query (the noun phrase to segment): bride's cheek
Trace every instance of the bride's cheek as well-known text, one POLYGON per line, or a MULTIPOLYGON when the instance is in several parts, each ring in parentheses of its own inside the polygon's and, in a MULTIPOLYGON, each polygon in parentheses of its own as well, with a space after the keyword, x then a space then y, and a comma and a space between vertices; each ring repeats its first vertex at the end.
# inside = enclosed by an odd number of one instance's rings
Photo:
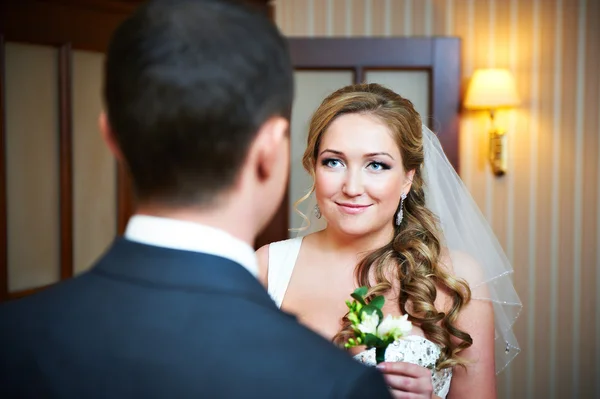
POLYGON ((318 199, 332 198, 341 191, 341 179, 342 181, 341 173, 337 172, 317 171, 315 178, 315 189, 318 199))
POLYGON ((388 178, 375 180, 370 182, 367 186, 367 192, 369 196, 379 203, 386 205, 386 209, 388 207, 395 208, 390 212, 394 213, 397 206, 397 202, 399 203, 402 187, 399 180, 390 177, 388 178))

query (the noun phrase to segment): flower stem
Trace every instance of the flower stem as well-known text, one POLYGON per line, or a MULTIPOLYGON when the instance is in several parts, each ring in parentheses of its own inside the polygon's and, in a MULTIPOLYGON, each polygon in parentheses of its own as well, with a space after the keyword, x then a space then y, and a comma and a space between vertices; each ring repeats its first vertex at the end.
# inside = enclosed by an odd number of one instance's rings
POLYGON ((385 353, 387 348, 385 347, 376 347, 376 363, 378 364, 384 362, 385 362, 385 353))

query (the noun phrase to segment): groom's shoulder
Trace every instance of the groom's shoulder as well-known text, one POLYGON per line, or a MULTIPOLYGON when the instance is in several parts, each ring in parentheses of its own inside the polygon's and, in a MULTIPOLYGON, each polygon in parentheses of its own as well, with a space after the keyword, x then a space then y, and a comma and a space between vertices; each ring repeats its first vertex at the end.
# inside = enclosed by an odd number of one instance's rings
POLYGON ((80 284, 79 280, 83 280, 82 275, 72 279, 46 288, 34 294, 2 303, 0 306, 0 335, 9 333, 10 332, 17 336, 24 331, 35 332, 39 332, 39 326, 51 326, 54 319, 65 308, 62 306, 73 302, 71 294, 76 286, 80 284))
POLYGON ((356 398, 369 398, 378 399, 391 397, 382 375, 377 369, 365 366, 353 359, 346 353, 335 347, 330 342, 325 342, 321 345, 316 345, 314 341, 301 339, 294 343, 295 349, 290 351, 295 352, 297 356, 291 356, 288 351, 280 351, 280 356, 287 359, 289 367, 296 381, 304 381, 305 385, 313 384, 312 391, 307 385, 307 397, 356 398))
MULTIPOLYGON (((274 365, 282 365, 290 370, 295 380, 311 381, 316 389, 323 389, 332 393, 331 397, 342 398, 366 397, 375 398, 390 398, 389 394, 380 372, 374 368, 365 366, 354 359, 348 353, 309 329, 299 324, 292 318, 282 313, 284 317, 280 326, 272 329, 269 338, 268 359, 274 365)), ((282 368, 279 372, 285 374, 282 368)))

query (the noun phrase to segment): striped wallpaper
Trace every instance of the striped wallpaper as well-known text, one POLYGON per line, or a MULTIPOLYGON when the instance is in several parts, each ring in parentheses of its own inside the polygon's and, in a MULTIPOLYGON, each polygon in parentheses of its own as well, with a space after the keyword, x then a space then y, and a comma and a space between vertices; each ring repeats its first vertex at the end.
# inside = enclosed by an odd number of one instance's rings
POLYGON ((464 114, 461 123, 461 174, 476 200, 492 225, 515 267, 515 284, 525 307, 515 329, 523 351, 507 370, 499 376, 499 398, 557 398, 600 397, 600 280, 600 194, 600 0, 279 0, 274 2, 276 22, 287 36, 422 36, 441 35, 460 36, 463 41, 463 76, 466 81, 477 67, 508 67, 514 72, 523 102, 518 109, 498 115, 498 123, 509 130, 509 172, 504 178, 493 178, 486 161, 488 120, 481 114, 464 114))

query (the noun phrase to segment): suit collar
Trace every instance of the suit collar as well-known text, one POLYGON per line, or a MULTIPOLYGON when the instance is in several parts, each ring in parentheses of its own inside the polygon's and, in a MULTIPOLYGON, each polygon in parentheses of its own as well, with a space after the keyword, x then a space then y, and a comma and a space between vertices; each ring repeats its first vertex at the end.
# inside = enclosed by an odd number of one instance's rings
POLYGON ((197 252, 177 250, 138 243, 119 238, 113 244, 102 258, 96 264, 90 272, 109 278, 118 279, 135 284, 153 286, 158 289, 212 292, 219 294, 242 296, 268 307, 277 308, 259 281, 245 268, 229 259, 217 256, 197 252))
POLYGON ((129 220, 125 234, 126 239, 148 245, 186 251, 191 251, 214 255, 231 260, 243 266, 256 277, 258 273, 257 261, 254 249, 248 244, 234 237, 223 230, 193 222, 168 218, 145 215, 135 215, 129 220))

